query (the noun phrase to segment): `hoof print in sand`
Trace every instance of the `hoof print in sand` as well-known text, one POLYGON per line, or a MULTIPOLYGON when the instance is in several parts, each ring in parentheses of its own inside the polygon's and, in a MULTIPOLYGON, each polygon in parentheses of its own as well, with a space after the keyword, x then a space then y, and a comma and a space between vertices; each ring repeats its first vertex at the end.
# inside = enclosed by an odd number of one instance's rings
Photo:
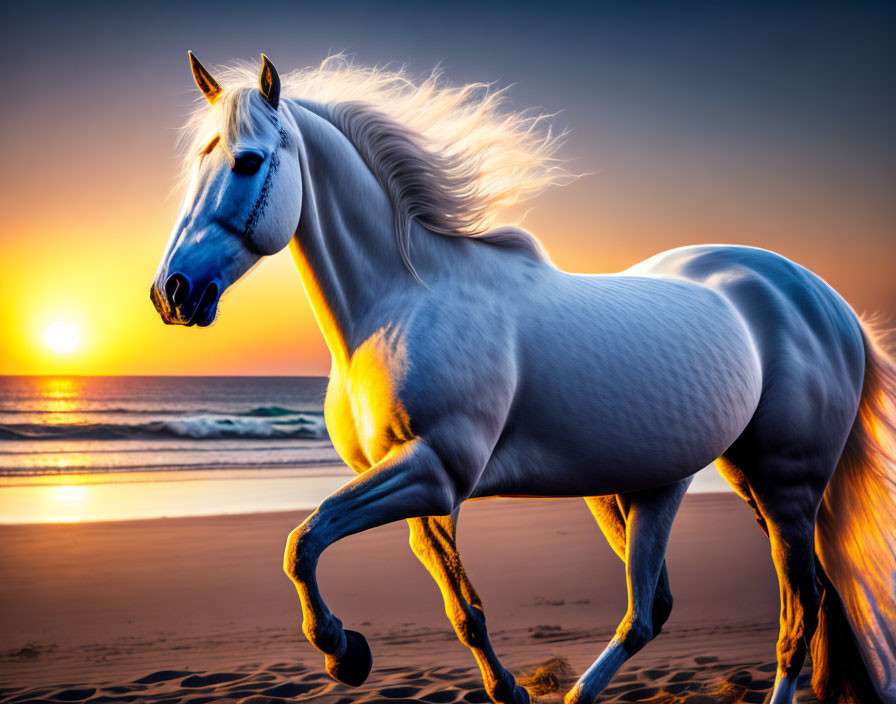
MULTIPOLYGON (((297 664, 279 662, 273 665, 237 668, 233 671, 209 672, 182 670, 159 670, 135 680, 126 677, 123 683, 61 683, 28 689, 12 688, 0 693, 0 704, 311 704, 486 704, 490 701, 474 667, 438 667, 418 670, 407 666, 380 668, 373 683, 349 694, 345 687, 331 681, 325 673, 297 664)), ((688 657, 623 670, 600 696, 600 704, 764 704, 772 684, 773 663, 730 664, 713 657, 688 657)), ((533 704, 560 704, 579 674, 563 658, 553 658, 536 666, 519 666, 517 682, 531 693, 533 704)), ((798 701, 813 702, 807 675, 798 679, 798 701)))
POLYGON ((59 691, 50 697, 53 701, 68 702, 77 702, 82 701, 91 697, 95 694, 96 690, 95 688, 85 688, 81 689, 71 689, 59 691))
POLYGON ((192 675, 186 678, 181 682, 181 686, 189 688, 198 688, 216 685, 234 681, 245 678, 246 674, 234 673, 213 673, 205 676, 197 675, 192 675))
POLYGON ((291 683, 284 683, 265 690, 261 693, 266 696, 282 698, 294 698, 307 693, 315 689, 318 689, 319 685, 313 684, 291 683))

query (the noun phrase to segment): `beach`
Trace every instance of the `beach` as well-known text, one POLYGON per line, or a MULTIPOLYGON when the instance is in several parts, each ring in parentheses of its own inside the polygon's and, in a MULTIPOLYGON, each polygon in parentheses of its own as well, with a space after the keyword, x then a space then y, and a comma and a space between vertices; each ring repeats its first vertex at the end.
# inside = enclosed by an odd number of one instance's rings
MULTIPOLYGON (((323 671, 323 657, 301 636, 298 597, 280 566, 286 535, 308 512, 288 512, 121 521, 0 526, 0 702, 71 701, 201 704, 218 700, 350 702, 473 702, 485 700, 475 663, 448 625, 436 585, 408 549, 406 524, 392 524, 342 540, 324 553, 319 566, 320 587, 331 609, 348 627, 365 633, 373 652, 373 671, 367 682, 357 690, 331 681, 323 671)), ((733 494, 688 494, 673 529, 667 559, 675 607, 663 633, 620 671, 601 701, 761 702, 773 679, 778 597, 767 540, 755 524, 751 511, 733 494)), ((596 658, 625 611, 624 572, 581 499, 523 500, 495 499, 465 503, 460 518, 459 545, 468 574, 483 600, 493 644, 504 665, 520 678, 552 658, 563 657, 576 677, 596 658)), ((813 701, 803 680, 800 701, 813 701)), ((558 694, 546 693, 541 701, 558 701, 558 694)), ((572 683, 561 673, 560 690, 572 683)))

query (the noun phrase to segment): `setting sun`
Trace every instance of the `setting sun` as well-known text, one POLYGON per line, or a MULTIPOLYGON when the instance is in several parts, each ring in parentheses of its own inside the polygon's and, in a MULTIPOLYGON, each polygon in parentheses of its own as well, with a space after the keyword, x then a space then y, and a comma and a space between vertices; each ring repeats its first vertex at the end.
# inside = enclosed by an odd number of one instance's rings
POLYGON ((80 332, 71 324, 66 322, 58 321, 51 324, 44 332, 44 341, 49 349, 58 354, 69 354, 77 349, 80 343, 80 332))

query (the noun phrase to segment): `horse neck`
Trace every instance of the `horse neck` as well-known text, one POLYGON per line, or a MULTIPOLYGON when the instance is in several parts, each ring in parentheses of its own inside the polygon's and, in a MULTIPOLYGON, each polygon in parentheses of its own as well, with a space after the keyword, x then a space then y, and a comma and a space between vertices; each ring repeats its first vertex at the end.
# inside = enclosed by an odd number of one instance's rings
POLYGON ((394 237, 393 210, 386 194, 348 139, 325 118, 294 102, 288 105, 300 131, 299 156, 302 174, 302 207, 299 226, 290 248, 318 323, 336 363, 345 363, 357 347, 378 329, 389 323, 379 312, 377 304, 386 296, 420 287, 402 263, 394 237))

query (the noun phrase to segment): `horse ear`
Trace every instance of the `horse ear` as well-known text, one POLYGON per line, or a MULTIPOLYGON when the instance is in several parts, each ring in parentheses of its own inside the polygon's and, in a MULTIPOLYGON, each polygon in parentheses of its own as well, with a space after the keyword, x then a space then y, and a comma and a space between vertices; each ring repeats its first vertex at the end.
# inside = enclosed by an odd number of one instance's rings
POLYGON ((281 84, 279 74, 270 59, 264 54, 262 54, 262 67, 260 75, 260 91, 267 102, 272 106, 275 111, 278 108, 281 84))
POLYGON ((188 53, 194 78, 197 85, 209 102, 210 104, 214 105, 222 93, 222 89, 216 81, 190 50, 188 53))

